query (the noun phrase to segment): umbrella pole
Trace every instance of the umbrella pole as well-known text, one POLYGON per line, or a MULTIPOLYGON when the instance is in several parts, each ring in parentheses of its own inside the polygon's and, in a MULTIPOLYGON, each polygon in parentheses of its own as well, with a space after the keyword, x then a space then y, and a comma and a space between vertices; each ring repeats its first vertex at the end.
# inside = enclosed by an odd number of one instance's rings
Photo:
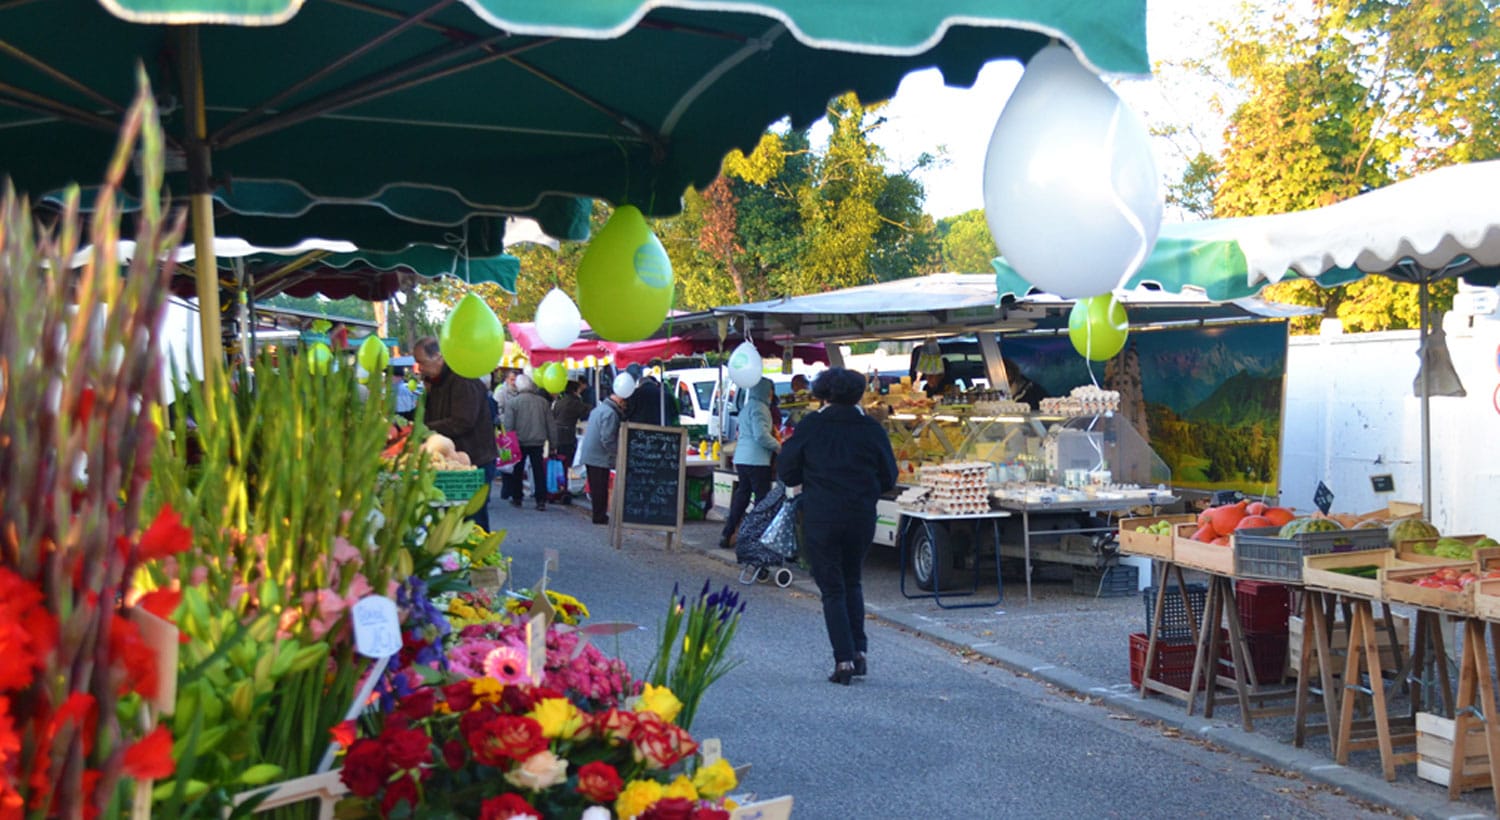
POLYGON ((184 142, 189 182, 191 220, 195 250, 196 285, 199 308, 205 386, 211 396, 223 369, 222 321, 214 239, 214 226, 210 178, 210 151, 207 141, 200 44, 197 25, 178 28, 183 95, 189 132, 184 142))
POLYGON ((1428 291, 1428 281, 1424 278, 1419 281, 1419 334, 1420 390, 1421 454, 1423 477, 1422 483, 1423 501, 1423 517, 1430 522, 1434 517, 1431 487, 1430 418, 1430 371, 1428 355, 1429 312, 1428 291))

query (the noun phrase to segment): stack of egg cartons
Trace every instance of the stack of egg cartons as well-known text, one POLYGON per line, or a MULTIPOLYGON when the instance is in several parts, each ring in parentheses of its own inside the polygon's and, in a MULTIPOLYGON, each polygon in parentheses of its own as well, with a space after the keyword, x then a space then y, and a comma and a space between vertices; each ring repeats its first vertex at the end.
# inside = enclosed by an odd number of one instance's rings
POLYGON ((922 486, 931 490, 927 500, 927 508, 935 512, 958 515, 983 513, 990 510, 988 478, 992 466, 987 462, 959 462, 919 467, 919 479, 922 486))

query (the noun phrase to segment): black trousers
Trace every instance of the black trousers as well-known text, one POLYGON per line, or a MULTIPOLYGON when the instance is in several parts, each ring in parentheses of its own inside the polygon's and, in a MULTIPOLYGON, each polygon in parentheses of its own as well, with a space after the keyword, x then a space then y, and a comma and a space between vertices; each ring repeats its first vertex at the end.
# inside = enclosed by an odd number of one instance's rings
POLYGON ((587 476, 587 489, 592 511, 592 521, 596 524, 604 524, 608 522, 610 469, 606 467, 597 467, 589 464, 586 468, 587 476))
POLYGON ((857 654, 867 651, 867 640, 864 627, 865 611, 862 584, 862 569, 875 533, 875 511, 816 511, 804 505, 803 514, 803 547, 815 582, 819 588, 827 632, 836 663, 852 662, 857 654))
POLYGON ((545 445, 526 446, 521 446, 522 458, 515 466, 510 474, 505 475, 502 484, 502 496, 518 503, 524 496, 523 482, 525 478, 528 462, 532 473, 534 499, 543 503, 546 498, 546 468, 545 445))
POLYGON ((738 480, 732 496, 729 514, 721 534, 726 539, 733 537, 752 500, 757 503, 769 493, 772 482, 772 468, 768 465, 735 465, 738 480))

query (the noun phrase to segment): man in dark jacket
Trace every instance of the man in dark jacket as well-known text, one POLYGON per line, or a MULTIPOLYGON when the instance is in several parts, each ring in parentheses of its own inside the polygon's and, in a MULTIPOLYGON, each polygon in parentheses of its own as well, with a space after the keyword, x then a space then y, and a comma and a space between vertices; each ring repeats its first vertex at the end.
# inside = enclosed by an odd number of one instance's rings
MULTIPOLYGON (((679 422, 679 409, 676 401, 669 391, 665 391, 660 380, 654 376, 651 369, 642 370, 639 365, 633 364, 626 370, 638 381, 635 392, 630 399, 625 420, 632 423, 671 426, 677 426, 679 422)), ((660 364, 653 359, 652 368, 656 367, 660 364)))
POLYGON ((429 429, 453 440, 457 450, 467 455, 473 466, 484 470, 486 504, 470 519, 488 532, 490 526, 488 508, 489 492, 496 475, 497 448, 488 392, 481 380, 463 377, 450 370, 445 362, 437 338, 425 337, 417 342, 413 350, 416 368, 427 384, 424 400, 424 422, 429 429))
MULTIPOLYGON (((562 393, 553 403, 551 409, 557 433, 557 454, 562 458, 565 468, 571 468, 578 445, 577 427, 581 419, 587 415, 588 409, 579 395, 581 384, 575 380, 569 380, 562 393)), ((561 503, 566 505, 571 503, 571 494, 565 487, 561 503)))
POLYGON ((527 462, 531 467, 535 505, 537 510, 545 510, 547 493, 546 480, 547 476, 545 452, 547 445, 556 443, 556 431, 548 400, 543 398, 530 377, 522 373, 515 381, 517 392, 509 398, 504 413, 505 429, 516 433, 523 453, 523 462, 516 465, 510 476, 510 489, 507 494, 513 507, 522 507, 522 483, 527 462))
POLYGON ((828 406, 803 418, 782 448, 777 470, 780 478, 789 486, 802 486, 803 550, 821 594, 825 623, 836 663, 830 682, 848 685, 853 677, 865 674, 867 642, 864 628, 865 614, 862 590, 862 566, 874 536, 877 502, 883 493, 895 488, 898 471, 886 430, 856 407, 865 389, 865 380, 856 372, 834 367, 821 373, 813 384, 813 395, 827 398, 828 406))

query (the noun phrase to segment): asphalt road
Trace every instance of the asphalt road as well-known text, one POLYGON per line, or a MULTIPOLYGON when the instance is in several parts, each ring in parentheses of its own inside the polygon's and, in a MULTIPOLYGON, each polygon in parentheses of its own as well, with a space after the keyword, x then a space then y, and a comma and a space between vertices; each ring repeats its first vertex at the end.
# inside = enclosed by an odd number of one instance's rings
MULTIPOLYGON (((527 586, 541 575, 544 550, 556 549, 560 560, 550 586, 583 599, 595 620, 628 620, 644 627, 604 645, 643 671, 674 584, 696 592, 706 580, 740 590, 748 603, 732 653, 743 661, 708 693, 693 729, 696 737, 721 737, 729 761, 753 766, 741 790, 764 797, 793 794, 798 818, 1203 817, 1230 818, 1379 817, 1390 813, 1266 764, 1223 751, 1161 724, 1102 706, 1097 699, 1077 697, 902 629, 871 620, 870 677, 846 688, 825 682, 832 665, 817 599, 802 587, 739 586, 733 566, 691 550, 666 553, 662 536, 631 534, 620 552, 608 546, 605 527, 592 526, 582 510, 551 506, 545 513, 500 503, 493 507, 494 526, 509 531, 503 550, 513 557, 514 584, 527 586)), ((1016 635, 1035 632, 1045 650, 1047 631, 1025 621, 1041 610, 1006 620, 1004 606, 987 613, 996 623, 977 627, 1016 635)), ((877 606, 922 606, 891 595, 881 584, 877 606)), ((889 556, 876 558, 876 573, 891 570, 889 556)), ((1112 606, 1143 620, 1137 610, 1117 601, 1112 606)), ((1124 650, 1116 644, 1116 666, 1123 670, 1124 650)), ((699 524, 700 539, 712 532, 699 524)))

